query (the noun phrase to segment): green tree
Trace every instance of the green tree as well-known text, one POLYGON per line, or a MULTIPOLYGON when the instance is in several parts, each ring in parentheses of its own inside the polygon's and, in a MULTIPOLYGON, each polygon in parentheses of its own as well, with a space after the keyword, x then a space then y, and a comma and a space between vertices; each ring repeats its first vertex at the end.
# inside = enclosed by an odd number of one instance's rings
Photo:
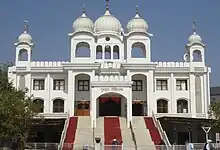
POLYGON ((209 115, 211 119, 212 117, 213 121, 213 127, 215 127, 219 128, 220 126, 220 101, 214 101, 216 102, 212 102, 209 108, 209 115))
POLYGON ((24 149, 25 135, 27 134, 30 121, 36 115, 38 110, 38 106, 32 102, 33 98, 31 95, 31 97, 27 96, 27 90, 16 89, 13 85, 12 83, 8 82, 7 68, 12 64, 1 64, 0 67, 0 119, 0 139, 3 141, 11 141, 16 137, 18 140, 19 145, 20 149, 24 149))

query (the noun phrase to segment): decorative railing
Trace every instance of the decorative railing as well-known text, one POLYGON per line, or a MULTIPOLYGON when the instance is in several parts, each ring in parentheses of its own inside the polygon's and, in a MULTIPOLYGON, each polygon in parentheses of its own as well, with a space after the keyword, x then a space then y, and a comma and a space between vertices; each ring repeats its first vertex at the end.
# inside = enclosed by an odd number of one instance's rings
POLYGON ((191 118, 196 118, 194 117, 198 118, 207 118, 207 114, 205 113, 196 113, 196 116, 192 116, 194 115, 191 113, 158 113, 154 115, 157 117, 155 118, 166 117, 176 117, 191 118))
POLYGON ((25 150, 31 150, 36 149, 34 150, 41 149, 49 149, 58 150, 58 147, 59 143, 26 143, 25 146, 25 150))
POLYGON ((169 150, 171 145, 165 131, 163 129, 160 123, 157 119, 153 111, 152 112, 152 117, 154 124, 158 130, 160 135, 163 140, 164 144, 165 143, 167 150, 169 150))
POLYGON ((132 122, 130 120, 130 127, 132 138, 133 141, 135 146, 135 150, 137 150, 137 144, 135 136, 133 129, 132 122))
POLYGON ((68 112, 66 121, 65 122, 61 137, 60 143, 59 146, 59 150, 62 150, 63 145, 65 140, 66 135, 68 126, 69 126, 69 122, 70 118, 69 112, 68 112))

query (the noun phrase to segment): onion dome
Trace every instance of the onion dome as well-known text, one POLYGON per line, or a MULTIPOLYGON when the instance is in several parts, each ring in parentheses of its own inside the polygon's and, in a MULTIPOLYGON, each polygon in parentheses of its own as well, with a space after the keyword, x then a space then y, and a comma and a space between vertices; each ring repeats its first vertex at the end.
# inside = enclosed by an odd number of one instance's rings
POLYGON ((25 24, 24 31, 18 38, 18 42, 20 43, 21 42, 28 43, 32 43, 32 38, 28 33, 28 24, 27 20, 25 20, 25 24))
POLYGON ((193 34, 189 36, 188 41, 189 44, 196 43, 202 43, 202 39, 201 38, 196 32, 195 21, 193 23, 193 34))
POLYGON ((94 26, 93 22, 88 16, 87 18, 86 12, 84 6, 83 8, 82 15, 74 21, 73 26, 72 24, 73 32, 87 31, 85 32, 93 32, 94 26))
POLYGON ((128 22, 127 27, 127 29, 128 33, 135 32, 147 32, 148 28, 148 24, 147 23, 144 19, 140 17, 138 10, 138 7, 136 7, 136 14, 134 18, 128 22))
POLYGON ((95 25, 94 32, 98 34, 105 33, 109 33, 116 34, 120 35, 123 29, 122 30, 122 26, 119 20, 110 14, 108 6, 108 4, 107 2, 106 10, 105 14, 97 19, 95 22, 95 25))

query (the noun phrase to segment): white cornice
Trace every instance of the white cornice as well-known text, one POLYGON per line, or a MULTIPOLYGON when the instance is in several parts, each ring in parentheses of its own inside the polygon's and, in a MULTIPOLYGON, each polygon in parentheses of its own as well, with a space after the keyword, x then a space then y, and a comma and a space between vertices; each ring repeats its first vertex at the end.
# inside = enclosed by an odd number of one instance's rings
POLYGON ((142 69, 151 70, 155 70, 157 66, 157 64, 153 63, 144 64, 132 63, 123 63, 121 64, 124 69, 137 70, 144 70, 142 69))
POLYGON ((48 67, 44 66, 46 67, 31 67, 31 72, 63 72, 63 67, 62 66, 58 67, 48 67))
POLYGON ((122 87, 129 87, 134 83, 131 81, 110 81, 112 82, 104 81, 92 81, 91 84, 91 86, 100 87, 115 87, 113 86, 122 87))
POLYGON ((94 64, 90 63, 62 63, 63 68, 67 70, 75 69, 86 70, 92 69, 96 69, 100 68, 101 64, 99 63, 92 63, 94 64))

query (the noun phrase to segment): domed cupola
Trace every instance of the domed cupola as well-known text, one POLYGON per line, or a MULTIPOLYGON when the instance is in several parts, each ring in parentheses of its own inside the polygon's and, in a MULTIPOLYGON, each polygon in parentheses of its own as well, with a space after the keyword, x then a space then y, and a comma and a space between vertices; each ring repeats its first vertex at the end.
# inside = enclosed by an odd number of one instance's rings
POLYGON ((32 42, 32 37, 31 37, 29 33, 28 35, 28 23, 25 19, 25 27, 23 32, 18 38, 18 43, 26 43, 31 44, 32 42))
POLYGON ((127 29, 128 33, 135 32, 142 32, 146 33, 148 29, 148 25, 146 21, 142 18, 140 16, 138 11, 138 7, 136 7, 136 14, 134 18, 128 22, 127 27, 127 29))
POLYGON ((84 7, 83 5, 83 9, 82 14, 79 18, 75 20, 72 26, 73 30, 73 32, 83 32, 81 31, 88 32, 93 32, 94 28, 94 25, 92 20, 88 17, 87 18, 86 12, 84 7))
POLYGON ((188 43, 190 44, 197 43, 202 43, 202 39, 201 39, 200 35, 199 35, 196 33, 195 22, 193 22, 193 34, 190 35, 188 39, 188 43))
POLYGON ((107 2, 106 11, 104 15, 100 17, 95 21, 95 25, 94 32, 98 34, 107 33, 113 34, 117 34, 120 35, 122 31, 123 31, 122 26, 119 20, 110 14, 108 4, 108 0, 106 0, 107 2))

